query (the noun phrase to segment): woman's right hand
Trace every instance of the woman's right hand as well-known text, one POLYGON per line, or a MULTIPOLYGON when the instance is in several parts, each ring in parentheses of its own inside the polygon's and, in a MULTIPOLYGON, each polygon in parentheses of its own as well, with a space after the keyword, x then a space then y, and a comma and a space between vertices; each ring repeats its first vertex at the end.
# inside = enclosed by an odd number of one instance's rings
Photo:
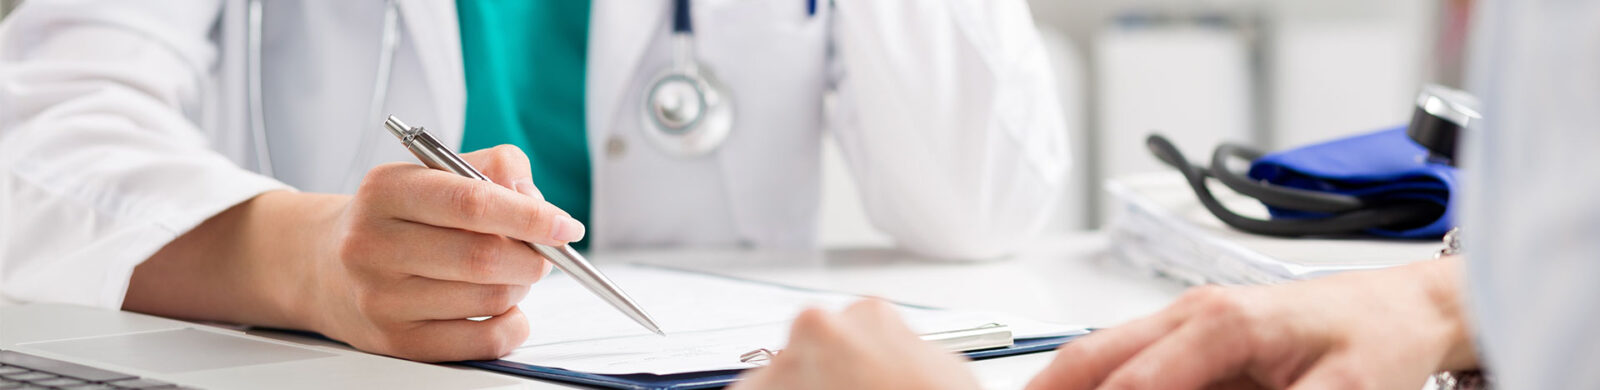
POLYGON ((516 307, 533 283, 549 272, 549 262, 521 241, 557 246, 581 239, 586 229, 570 215, 544 200, 532 182, 527 157, 515 147, 503 146, 462 155, 495 183, 471 179, 411 163, 390 163, 371 169, 354 196, 277 192, 265 194, 215 217, 173 242, 136 269, 124 308, 171 316, 311 330, 370 352, 423 361, 486 359, 504 356, 528 337, 528 320, 516 307))
POLYGON ((528 158, 515 146, 502 146, 462 155, 495 183, 480 181, 410 163, 392 163, 373 168, 333 224, 332 247, 335 261, 322 263, 317 274, 326 280, 318 331, 367 351, 427 361, 493 358, 507 354, 527 337, 528 321, 516 307, 533 283, 549 272, 549 262, 522 241, 555 246, 582 239, 586 228, 564 211, 543 200, 530 177, 528 158), (488 316, 479 322, 468 318, 488 316))

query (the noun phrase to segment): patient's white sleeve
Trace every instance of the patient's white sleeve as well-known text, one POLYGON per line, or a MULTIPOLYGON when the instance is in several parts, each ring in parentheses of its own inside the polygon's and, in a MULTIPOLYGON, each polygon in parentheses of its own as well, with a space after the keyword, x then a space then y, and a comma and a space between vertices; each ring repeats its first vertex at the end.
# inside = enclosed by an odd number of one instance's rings
POLYGON ((1468 257, 1469 304, 1480 351, 1501 389, 1600 389, 1600 284, 1600 2, 1489 0, 1474 11, 1476 28, 1468 87, 1484 100, 1482 127, 1474 128, 1463 151, 1465 179, 1464 247, 1468 257))

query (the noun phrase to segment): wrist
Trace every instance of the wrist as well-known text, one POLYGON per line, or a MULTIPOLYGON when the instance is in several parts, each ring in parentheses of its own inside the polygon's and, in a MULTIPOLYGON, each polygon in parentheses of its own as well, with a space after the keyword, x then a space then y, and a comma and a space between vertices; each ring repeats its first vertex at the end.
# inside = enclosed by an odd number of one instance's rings
POLYGON ((255 219, 256 225, 250 246, 257 254, 270 254, 265 257, 257 257, 252 271, 258 276, 254 289, 261 292, 274 313, 278 313, 281 323, 276 325, 296 329, 319 331, 323 329, 322 299, 329 283, 328 266, 337 263, 335 240, 338 218, 348 201, 348 196, 326 194, 275 192, 257 197, 262 207, 256 208, 255 219))
POLYGON ((1438 371, 1454 371, 1474 369, 1478 367, 1476 349, 1472 340, 1472 331, 1464 307, 1462 261, 1457 255, 1414 265, 1418 268, 1429 306, 1435 308, 1436 320, 1441 327, 1436 342, 1440 356, 1438 371))

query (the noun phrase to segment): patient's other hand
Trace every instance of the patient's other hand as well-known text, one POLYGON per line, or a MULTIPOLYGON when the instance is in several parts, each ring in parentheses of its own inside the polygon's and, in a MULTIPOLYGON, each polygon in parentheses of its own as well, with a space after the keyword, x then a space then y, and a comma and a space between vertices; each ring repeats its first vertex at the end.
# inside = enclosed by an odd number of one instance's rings
POLYGON ((1311 281, 1269 286, 1196 288, 1159 313, 1064 344, 1054 362, 1029 384, 1029 389, 1187 389, 1210 388, 1375 389, 1416 389, 1435 371, 1467 369, 1477 364, 1460 309, 1460 260, 1450 259, 1424 262, 1392 269, 1344 274, 1311 281))
POLYGON ((869 299, 853 304, 838 315, 817 309, 809 309, 801 313, 793 324, 789 343, 768 367, 753 370, 732 387, 737 390, 744 389, 975 389, 980 388, 964 364, 965 359, 923 341, 904 325, 891 305, 881 300, 869 299))

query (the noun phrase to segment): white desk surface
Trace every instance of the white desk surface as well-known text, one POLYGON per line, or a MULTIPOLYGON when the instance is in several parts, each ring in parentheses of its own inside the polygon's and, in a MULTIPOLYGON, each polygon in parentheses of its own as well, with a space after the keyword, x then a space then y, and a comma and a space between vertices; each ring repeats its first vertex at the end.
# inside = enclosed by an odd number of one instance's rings
MULTIPOLYGON (((1043 320, 1099 327, 1111 326, 1160 309, 1179 294, 1183 287, 1173 282, 1149 277, 1104 260, 1105 239, 1099 234, 1069 234, 1049 237, 1011 258, 985 262, 947 262, 923 259, 898 251, 880 248, 854 248, 786 253, 731 251, 642 251, 601 253, 589 256, 603 269, 606 263, 621 262, 656 264, 803 287, 879 296, 896 301, 944 308, 1007 312, 1043 320)), ((1053 358, 1053 352, 977 361, 970 364, 987 389, 1019 389, 1053 358)), ((251 331, 255 334, 302 343, 325 345, 329 342, 276 333, 251 331)), ((560 384, 528 380, 528 388, 568 388, 560 384)))
MULTIPOLYGON (((1014 257, 986 262, 942 262, 883 248, 836 249, 806 253, 698 252, 642 252, 597 254, 591 257, 602 269, 607 261, 656 264, 803 287, 878 296, 900 302, 944 308, 1007 312, 1042 320, 1099 327, 1111 326, 1161 309, 1184 290, 1178 283, 1141 274, 1105 259, 1106 240, 1099 234, 1079 234, 1047 237, 1014 257)), ((1021 388, 1055 356, 1049 352, 971 362, 981 382, 989 389, 1021 388)))

